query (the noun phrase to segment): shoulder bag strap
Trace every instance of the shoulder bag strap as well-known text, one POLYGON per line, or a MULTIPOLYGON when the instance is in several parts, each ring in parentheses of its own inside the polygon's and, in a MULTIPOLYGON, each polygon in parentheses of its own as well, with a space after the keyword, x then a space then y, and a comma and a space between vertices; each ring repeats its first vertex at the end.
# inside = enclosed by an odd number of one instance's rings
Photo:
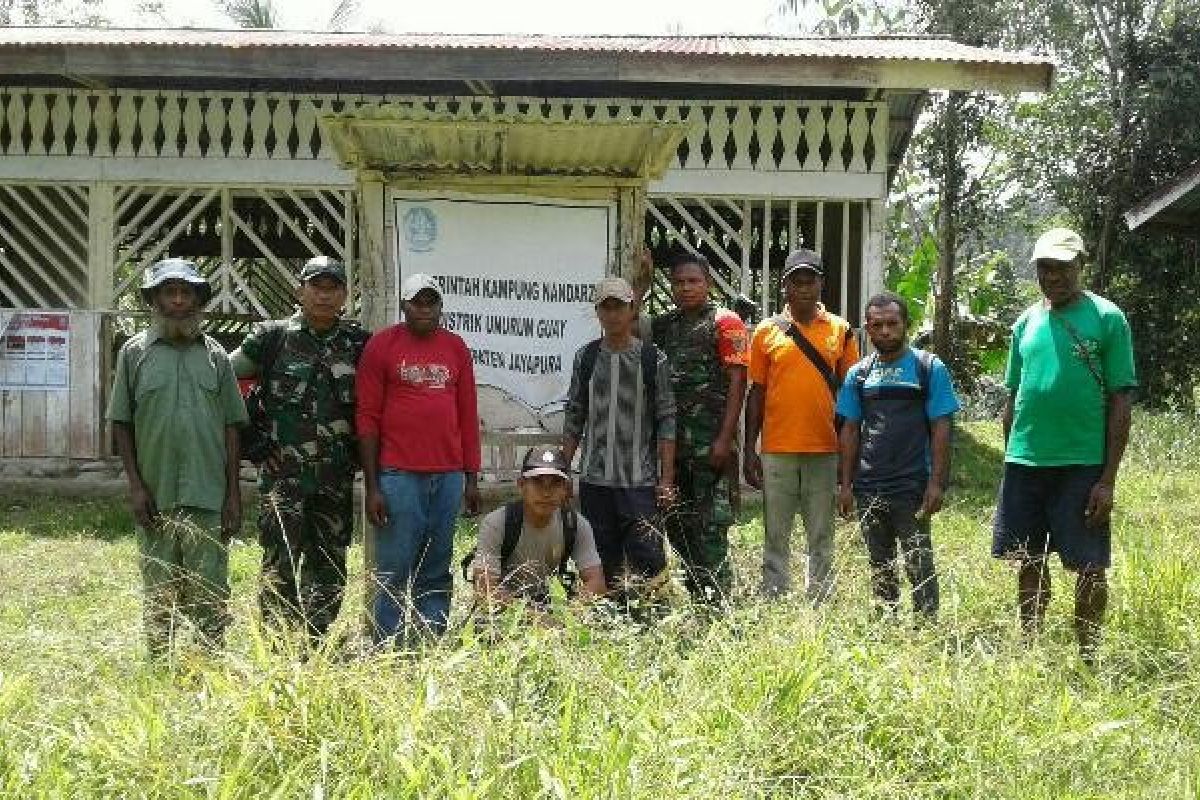
POLYGON ((793 322, 780 316, 774 317, 774 322, 785 334, 789 336, 818 372, 835 398, 839 387, 839 382, 833 368, 801 332, 793 322))

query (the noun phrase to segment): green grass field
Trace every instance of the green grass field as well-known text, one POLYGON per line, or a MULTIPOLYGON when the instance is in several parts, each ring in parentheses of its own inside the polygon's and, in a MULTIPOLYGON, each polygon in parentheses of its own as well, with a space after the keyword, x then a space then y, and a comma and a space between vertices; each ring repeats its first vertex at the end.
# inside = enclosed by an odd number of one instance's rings
MULTIPOLYGON (((1139 417, 1119 489, 1112 598, 1099 671, 1079 668, 1069 618, 1069 583, 1057 568, 1049 624, 1037 642, 1025 643, 1015 627, 1013 572, 989 557, 991 507, 1001 464, 995 425, 966 425, 958 433, 954 491, 933 528, 944 601, 937 629, 914 631, 905 623, 872 620, 864 553, 851 526, 839 530, 839 588, 835 603, 817 613, 798 602, 769 605, 755 601, 762 521, 751 512, 735 532, 740 585, 737 611, 712 624, 681 609, 650 630, 570 618, 562 627, 530 630, 485 646, 468 630, 419 657, 319 657, 303 662, 271 654, 252 630, 258 547, 237 546, 233 555, 235 623, 227 655, 218 659, 184 658, 169 668, 148 665, 141 650, 139 593, 130 517, 121 502, 0 496, 0 793, 7 797, 648 797, 1200 797, 1200 525, 1200 425, 1183 417, 1139 417)), ((342 617, 349 632, 360 620, 361 571, 356 564, 352 600, 342 617)))

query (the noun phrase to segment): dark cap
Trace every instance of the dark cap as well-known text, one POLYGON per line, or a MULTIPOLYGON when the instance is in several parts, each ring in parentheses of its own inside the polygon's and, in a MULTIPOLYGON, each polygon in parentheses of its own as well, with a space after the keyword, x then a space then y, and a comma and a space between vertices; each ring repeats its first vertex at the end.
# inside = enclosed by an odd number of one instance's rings
POLYGON ((798 270, 805 269, 823 276, 823 264, 821 256, 813 250, 801 248, 791 252, 785 261, 780 280, 786 279, 789 275, 798 270))
POLYGON ((530 449, 522 460, 521 477, 526 478, 542 475, 555 475, 570 480, 570 467, 561 448, 556 446, 548 445, 539 445, 530 449))
POLYGON ((343 264, 339 261, 326 256, 318 256, 309 260, 304 266, 299 275, 300 282, 304 283, 321 276, 328 276, 333 278, 344 286, 347 282, 346 270, 343 264))

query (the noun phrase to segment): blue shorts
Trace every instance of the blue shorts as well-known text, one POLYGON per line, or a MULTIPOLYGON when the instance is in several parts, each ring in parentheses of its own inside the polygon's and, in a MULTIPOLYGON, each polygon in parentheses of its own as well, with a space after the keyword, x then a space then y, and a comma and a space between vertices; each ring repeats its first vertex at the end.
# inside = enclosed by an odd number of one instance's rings
POLYGON ((1109 519, 1091 528, 1086 524, 1084 514, 1091 491, 1103 469, 1101 465, 1034 467, 1006 462, 999 494, 998 506, 994 524, 992 554, 1000 558, 1034 559, 1043 557, 1050 552, 1057 552, 1064 567, 1070 570, 1107 568, 1111 562, 1111 527, 1109 519))

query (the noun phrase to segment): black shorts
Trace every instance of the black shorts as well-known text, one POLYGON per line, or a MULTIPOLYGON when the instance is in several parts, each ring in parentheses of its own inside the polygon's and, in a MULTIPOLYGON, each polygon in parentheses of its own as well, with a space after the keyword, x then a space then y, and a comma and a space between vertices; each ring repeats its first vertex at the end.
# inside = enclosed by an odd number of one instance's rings
POLYGON ((652 487, 622 488, 607 487, 581 482, 579 495, 581 512, 591 525, 608 587, 617 588, 625 571, 637 578, 648 580, 658 576, 667 566, 663 534, 657 516, 656 490, 652 487))
POLYGON ((1111 525, 1108 519, 1091 528, 1085 522, 1085 512, 1090 492, 1104 469, 1099 465, 1035 467, 1005 462, 993 532, 992 554, 1000 558, 1040 558, 1051 552, 1057 552, 1064 567, 1071 570, 1107 568, 1111 562, 1111 525))

